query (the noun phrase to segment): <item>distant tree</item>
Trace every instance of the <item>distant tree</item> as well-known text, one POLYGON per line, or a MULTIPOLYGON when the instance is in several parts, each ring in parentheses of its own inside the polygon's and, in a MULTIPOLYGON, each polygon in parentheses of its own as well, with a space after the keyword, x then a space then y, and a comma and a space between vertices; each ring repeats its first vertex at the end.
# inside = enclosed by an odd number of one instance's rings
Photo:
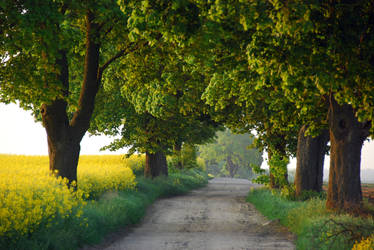
POLYGON ((248 148, 253 144, 254 140, 253 135, 247 134, 233 134, 228 128, 224 131, 217 132, 216 142, 200 146, 199 149, 199 155, 207 164, 207 170, 209 170, 209 166, 214 165, 221 165, 218 163, 222 162, 225 169, 223 172, 227 171, 229 176, 232 177, 236 176, 239 172, 243 173, 247 173, 241 176, 249 177, 251 172, 251 164, 257 165, 261 165, 262 161, 262 157, 261 152, 254 148, 248 148))

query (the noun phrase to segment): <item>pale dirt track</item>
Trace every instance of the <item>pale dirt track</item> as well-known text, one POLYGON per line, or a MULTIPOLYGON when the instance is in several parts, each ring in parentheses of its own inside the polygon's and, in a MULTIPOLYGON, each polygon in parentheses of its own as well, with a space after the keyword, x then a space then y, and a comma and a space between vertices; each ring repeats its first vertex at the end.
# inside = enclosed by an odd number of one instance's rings
POLYGON ((254 209, 253 205, 245 202, 245 198, 250 188, 255 186, 245 179, 217 178, 210 181, 205 188, 193 191, 186 195, 156 201, 148 210, 143 222, 128 232, 110 237, 101 245, 85 249, 128 250, 157 250, 180 249, 210 249, 214 250, 233 249, 294 249, 293 236, 275 222, 270 222, 254 209))

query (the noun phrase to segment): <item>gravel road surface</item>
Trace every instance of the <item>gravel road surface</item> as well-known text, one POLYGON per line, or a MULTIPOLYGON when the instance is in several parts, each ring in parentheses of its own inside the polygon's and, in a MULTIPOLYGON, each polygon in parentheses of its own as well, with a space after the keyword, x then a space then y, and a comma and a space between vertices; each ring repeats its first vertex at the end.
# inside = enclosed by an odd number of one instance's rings
POLYGON ((186 195, 156 201, 148 210, 143 222, 129 231, 109 238, 101 245, 84 249, 129 250, 208 249, 214 250, 259 249, 295 249, 293 242, 294 236, 288 232, 275 221, 271 222, 255 210, 254 206, 244 201, 249 189, 256 186, 247 180, 227 178, 215 178, 205 187, 191 192, 186 195))

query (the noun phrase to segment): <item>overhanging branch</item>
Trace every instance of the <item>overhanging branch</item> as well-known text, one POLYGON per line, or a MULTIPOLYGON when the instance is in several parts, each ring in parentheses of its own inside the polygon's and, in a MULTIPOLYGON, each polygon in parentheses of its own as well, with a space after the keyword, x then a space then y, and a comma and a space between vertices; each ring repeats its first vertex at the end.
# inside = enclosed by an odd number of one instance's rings
POLYGON ((98 73, 99 79, 101 78, 102 74, 107 67, 116 60, 121 57, 127 54, 136 50, 141 46, 146 44, 146 41, 142 41, 144 42, 135 43, 131 43, 127 48, 123 49, 118 52, 101 66, 98 73))

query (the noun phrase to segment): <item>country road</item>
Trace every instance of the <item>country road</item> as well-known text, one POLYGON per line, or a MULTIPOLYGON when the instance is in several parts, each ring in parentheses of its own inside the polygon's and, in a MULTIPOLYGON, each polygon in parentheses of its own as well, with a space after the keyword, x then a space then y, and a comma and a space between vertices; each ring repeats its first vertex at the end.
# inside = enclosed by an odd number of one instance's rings
POLYGON ((143 222, 123 235, 108 239, 103 244, 88 249, 125 250, 151 250, 186 249, 210 249, 214 250, 233 249, 295 249, 293 242, 293 236, 275 222, 270 222, 254 209, 253 205, 245 202, 245 198, 250 188, 256 186, 245 179, 217 178, 210 181, 206 187, 191 192, 187 195, 158 200, 149 208, 143 222))

